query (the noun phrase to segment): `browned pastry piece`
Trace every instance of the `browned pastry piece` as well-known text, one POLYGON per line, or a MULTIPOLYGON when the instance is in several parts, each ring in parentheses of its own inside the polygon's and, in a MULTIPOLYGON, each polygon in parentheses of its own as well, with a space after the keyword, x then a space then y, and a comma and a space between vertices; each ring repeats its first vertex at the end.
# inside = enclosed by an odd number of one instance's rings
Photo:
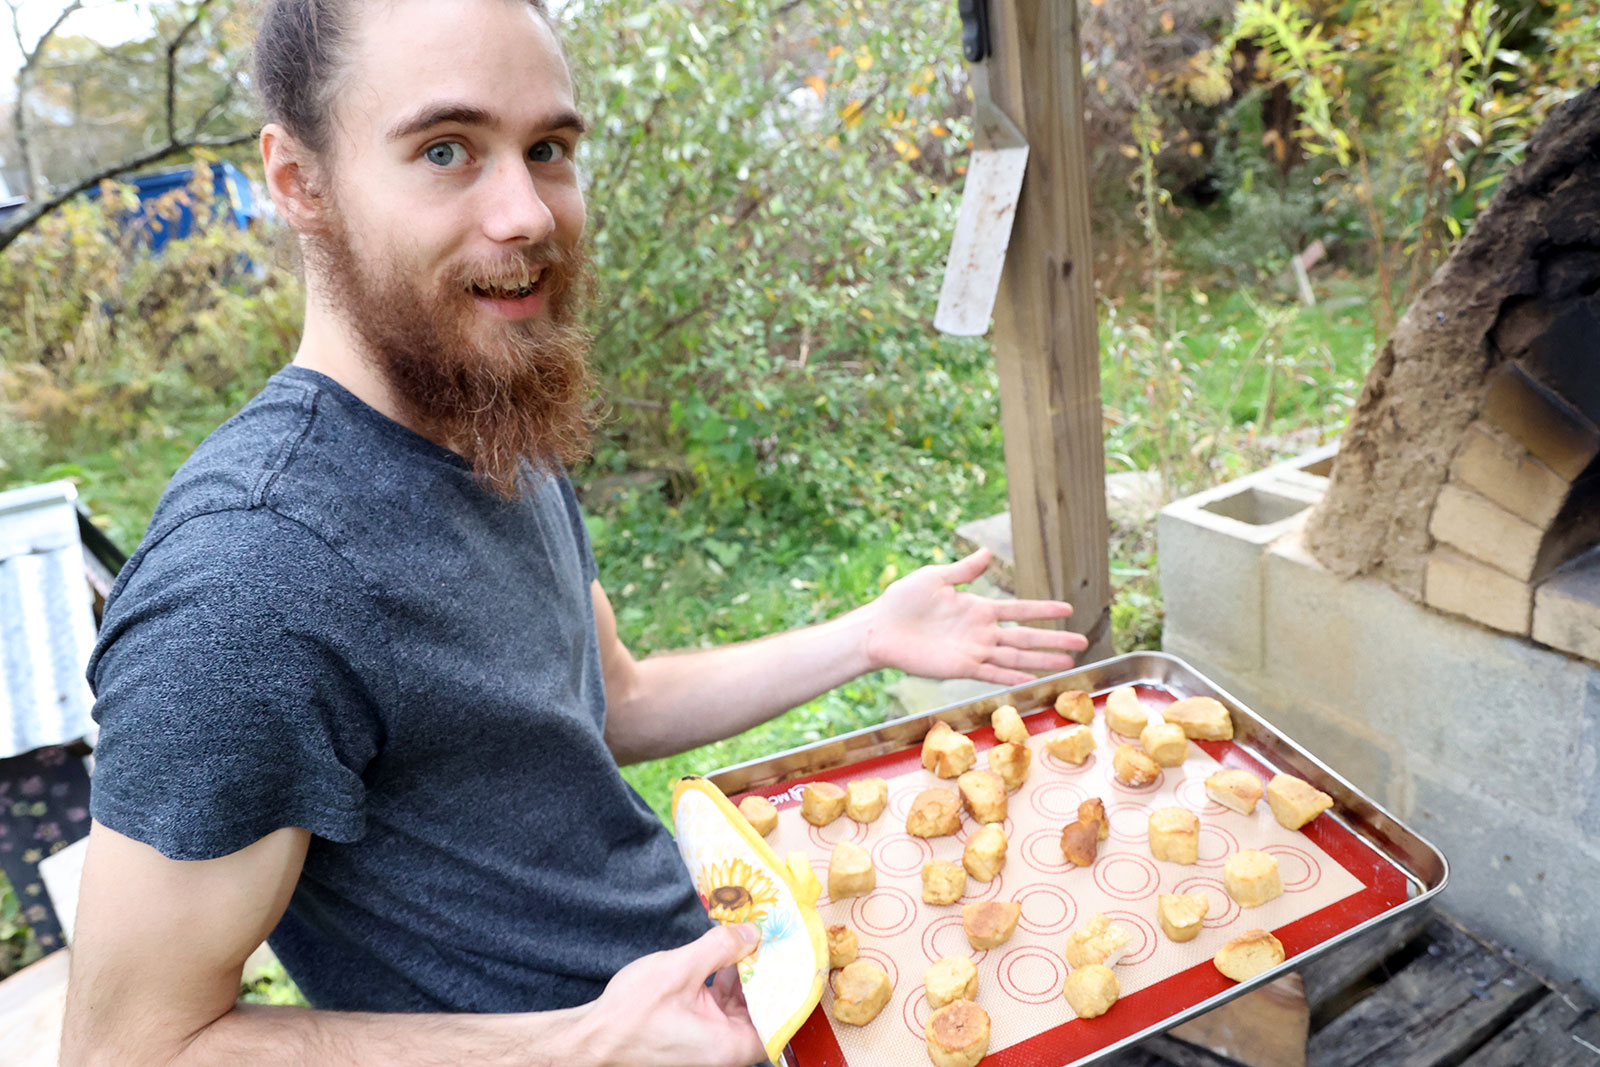
POLYGON ((1055 709, 1062 717, 1074 722, 1087 725, 1093 722, 1095 714, 1093 701, 1088 693, 1080 690, 1070 690, 1059 694, 1055 702, 1055 709))
POLYGON ((971 739, 955 731, 943 720, 934 723, 925 736, 921 756, 923 768, 942 778, 955 778, 971 768, 976 763, 976 749, 971 739))
POLYGON ((1099 821, 1099 826, 1098 838, 1103 841, 1109 837, 1109 824, 1102 798, 1095 797, 1082 801, 1077 810, 1078 821, 1086 824, 1092 820, 1099 821))
POLYGON ((926 1045, 933 1067, 975 1067, 987 1053, 990 1037, 990 1021, 987 1012, 970 1000, 960 998, 934 1011, 925 1025, 926 1045))
POLYGON ((1243 850, 1228 857, 1224 864, 1224 885, 1227 892, 1242 908, 1259 907, 1282 895, 1283 889, 1278 862, 1272 855, 1258 850, 1243 850))
POLYGON ((1022 744, 1006 743, 991 747, 986 754, 990 769, 1000 775, 1007 791, 1016 791, 1026 781, 1031 764, 1032 752, 1022 744))
POLYGON ((859 939, 855 931, 846 925, 827 925, 826 934, 829 956, 829 965, 831 969, 841 968, 855 961, 859 954, 859 939))
POLYGON ((754 794, 743 798, 738 805, 738 809, 759 835, 766 837, 776 829, 778 821, 777 809, 768 799, 754 794))
POLYGON ((1263 788, 1259 779, 1247 770, 1229 769, 1216 772, 1205 779, 1205 791, 1208 798, 1238 813, 1248 815, 1253 813, 1256 805, 1263 796, 1263 788))
POLYGON ((1008 805, 1006 784, 1000 775, 990 770, 973 770, 963 773, 957 780, 957 785, 964 805, 976 821, 982 823, 1003 822, 1007 815, 1008 805))
POLYGON ((1176 723, 1150 722, 1139 735, 1140 746, 1158 764, 1165 767, 1179 766, 1186 760, 1188 752, 1188 740, 1182 727, 1176 723))
POLYGON ((978 950, 995 948, 1007 941, 1015 930, 1020 914, 1020 905, 1012 902, 986 901, 963 906, 962 913, 963 926, 971 946, 978 950))
POLYGON ((1099 845, 1099 828, 1101 824, 1097 819, 1085 824, 1080 820, 1069 824, 1063 829, 1061 837, 1061 847, 1065 859, 1076 866, 1085 867, 1092 865, 1096 858, 1099 845))
POLYGON ((876 871, 871 857, 867 850, 851 842, 842 842, 835 846, 831 854, 828 869, 828 893, 831 899, 838 900, 867 895, 876 888, 876 871))
POLYGON ((852 781, 847 784, 847 800, 845 814, 857 823, 871 823, 881 815, 887 804, 888 788, 886 780, 880 777, 871 777, 852 781))
POLYGON ((955 903, 965 894, 967 874, 962 865, 946 861, 930 860, 925 863, 922 869, 922 898, 925 904, 946 905, 955 903))
POLYGON ((1185 942, 1193 940, 1200 933, 1203 920, 1209 912, 1210 902, 1208 896, 1203 893, 1189 894, 1158 894, 1157 921, 1165 934, 1175 942, 1185 942))
POLYGON ((1107 724, 1115 733, 1136 738, 1148 723, 1150 718, 1149 712, 1144 706, 1134 686, 1124 686, 1112 691, 1107 697, 1105 705, 1105 716, 1107 724))
POLYGON ((1132 931, 1120 924, 1114 924, 1104 914, 1095 914, 1067 938, 1064 957, 1069 967, 1076 968, 1096 964, 1115 966, 1125 957, 1133 940, 1132 931))
POLYGON ((991 726, 998 742, 1022 745, 1026 743, 1029 733, 1016 708, 1010 705, 1004 705, 995 711, 991 717, 991 726))
POLYGON ((869 960, 857 959, 835 974, 833 980, 834 999, 833 1012, 835 1020, 862 1027, 873 1020, 889 1000, 892 993, 892 985, 887 975, 879 965, 869 960))
POLYGON ((1214 958, 1214 965, 1225 976, 1237 982, 1243 982, 1277 966, 1286 960, 1284 945, 1268 931, 1261 929, 1252 929, 1229 941, 1219 950, 1214 958))
POLYGON ((1199 819, 1193 812, 1181 807, 1165 807, 1152 812, 1148 821, 1148 842, 1153 859, 1188 865, 1196 863, 1198 859, 1199 835, 1199 819))
POLYGON ((1048 736, 1045 741, 1046 750, 1054 757, 1075 765, 1081 764, 1095 751, 1096 743, 1092 730, 1088 727, 1080 725, 1058 731, 1048 736))
POLYGON ((826 782, 814 782, 806 785, 802 791, 801 810, 802 816, 807 822, 819 827, 827 826, 843 814, 847 803, 846 790, 832 783, 826 782))
POLYGON ((1158 779, 1160 775, 1160 767, 1149 755, 1132 745, 1124 743, 1118 746, 1113 757, 1113 766, 1116 777, 1125 784, 1136 787, 1146 785, 1158 779))
POLYGON ((963 866, 967 874, 981 882, 991 882, 1000 872, 1004 866, 1008 847, 1008 839, 1003 829, 998 824, 987 824, 967 839, 963 854, 963 866))
POLYGON ((961 799, 952 789, 934 788, 919 793, 912 803, 907 816, 906 825, 907 832, 912 835, 926 838, 952 835, 961 828, 961 799))
POLYGON ((1188 738, 1196 740, 1230 740, 1233 736, 1231 717, 1225 707, 1212 697, 1196 696, 1174 702, 1163 709, 1162 715, 1166 722, 1179 724, 1183 729, 1188 738))
POLYGON ((1084 1019, 1094 1018, 1104 1014, 1115 1004, 1120 995, 1120 984, 1110 968, 1099 964, 1092 964, 1076 968, 1067 976, 1064 985, 1064 995, 1077 1016, 1084 1019))
POLYGON ((978 976, 976 967, 970 957, 958 955, 942 958, 925 970, 924 993, 930 1008, 939 1008, 958 999, 976 1000, 978 985, 978 976))
POLYGON ((1317 789, 1301 779, 1280 772, 1266 785, 1266 796, 1275 819, 1286 829, 1298 830, 1332 806, 1333 800, 1330 795, 1317 789))

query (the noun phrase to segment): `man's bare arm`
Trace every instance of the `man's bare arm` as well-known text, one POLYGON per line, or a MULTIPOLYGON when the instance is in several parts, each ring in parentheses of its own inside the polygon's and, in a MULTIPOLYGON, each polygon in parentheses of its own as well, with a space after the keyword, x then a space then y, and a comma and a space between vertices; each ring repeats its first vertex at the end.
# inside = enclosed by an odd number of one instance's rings
POLYGON ((522 1067, 701 1063, 740 1067, 761 1057, 760 1043, 739 1002, 730 1001, 726 980, 707 988, 704 978, 736 962, 751 946, 740 931, 718 928, 690 946, 641 958, 617 975, 597 1002, 564 1011, 489 1015, 350 1013, 235 1004, 243 963, 284 914, 310 841, 307 830, 282 829, 229 856, 206 861, 177 861, 97 823, 92 829, 80 895, 62 1047, 62 1064, 183 1067, 193 1064, 273 1063, 440 1067, 465 1063, 522 1067))
POLYGON ((958 591, 956 587, 974 580, 988 564, 988 552, 981 551, 951 565, 925 567, 896 582, 871 603, 827 622, 750 642, 701 651, 663 654, 636 661, 618 638, 613 609, 597 581, 592 589, 607 699, 606 742, 620 764, 664 756, 736 734, 868 671, 890 666, 931 677, 968 677, 1011 686, 1034 680, 1030 671, 1066 670, 1087 643, 1079 633, 1005 624, 1071 616, 1071 606, 1057 601, 993 600, 958 591))

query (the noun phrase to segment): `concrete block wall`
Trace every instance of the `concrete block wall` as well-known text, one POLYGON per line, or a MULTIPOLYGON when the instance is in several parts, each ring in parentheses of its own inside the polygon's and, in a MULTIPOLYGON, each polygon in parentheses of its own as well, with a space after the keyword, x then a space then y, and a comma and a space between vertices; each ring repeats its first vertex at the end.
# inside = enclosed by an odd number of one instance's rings
POLYGON ((1327 459, 1316 455, 1173 503, 1158 517, 1159 557, 1166 614, 1164 646, 1241 699, 1439 846, 1452 863, 1443 905, 1477 929, 1519 951, 1545 972, 1600 993, 1600 670, 1580 659, 1425 608, 1376 580, 1342 580, 1322 569, 1303 547, 1300 534, 1319 481, 1303 468, 1327 459), (1293 514, 1255 505, 1271 499, 1304 502, 1293 514))

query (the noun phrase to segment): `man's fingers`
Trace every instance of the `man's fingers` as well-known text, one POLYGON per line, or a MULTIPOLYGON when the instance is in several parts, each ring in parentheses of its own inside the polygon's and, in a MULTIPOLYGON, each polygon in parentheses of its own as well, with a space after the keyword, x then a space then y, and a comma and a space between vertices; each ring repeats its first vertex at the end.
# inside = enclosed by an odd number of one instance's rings
POLYGON ((756 926, 747 923, 731 926, 718 926, 679 951, 685 954, 695 980, 701 983, 709 976, 736 963, 750 953, 757 945, 759 938, 756 926))
POLYGON ((968 556, 943 567, 942 575, 949 584, 956 585, 966 584, 974 580, 984 572, 990 561, 990 551, 985 548, 980 548, 968 556))
POLYGON ((975 680, 1009 687, 1031 683, 1037 680, 1034 675, 984 662, 970 672, 970 677, 975 680))
MULTIPOLYGON (((1075 665, 1074 657, 1064 653, 1028 650, 1002 646, 998 646, 990 655, 990 662, 1001 668, 1008 668, 1015 671, 1057 671, 1069 669, 1075 665)), ((1034 677, 1028 676, 1024 681, 1034 681, 1034 677)), ((1024 684, 1024 682, 1013 682, 1012 684, 1024 684)))
POLYGON ((999 628, 996 640, 997 644, 1018 648, 1069 651, 1081 651, 1087 648, 1088 642, 1086 636, 1074 632, 1026 626, 1007 626, 999 628))
POLYGON ((997 619, 1001 621, 1015 621, 1019 622, 1043 619, 1069 618, 1073 613, 1073 607, 1066 602, 1043 600, 994 600, 994 606, 997 619))

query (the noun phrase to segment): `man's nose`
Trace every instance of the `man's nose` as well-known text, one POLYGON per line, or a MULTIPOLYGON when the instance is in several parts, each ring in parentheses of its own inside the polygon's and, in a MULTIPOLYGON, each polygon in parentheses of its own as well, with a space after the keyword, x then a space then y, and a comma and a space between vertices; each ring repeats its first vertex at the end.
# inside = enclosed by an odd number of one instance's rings
POLYGON ((527 242, 536 244, 550 236, 556 226, 553 214, 540 194, 537 183, 526 163, 513 160, 498 166, 492 175, 486 193, 484 230, 487 236, 497 242, 508 243, 527 242))

